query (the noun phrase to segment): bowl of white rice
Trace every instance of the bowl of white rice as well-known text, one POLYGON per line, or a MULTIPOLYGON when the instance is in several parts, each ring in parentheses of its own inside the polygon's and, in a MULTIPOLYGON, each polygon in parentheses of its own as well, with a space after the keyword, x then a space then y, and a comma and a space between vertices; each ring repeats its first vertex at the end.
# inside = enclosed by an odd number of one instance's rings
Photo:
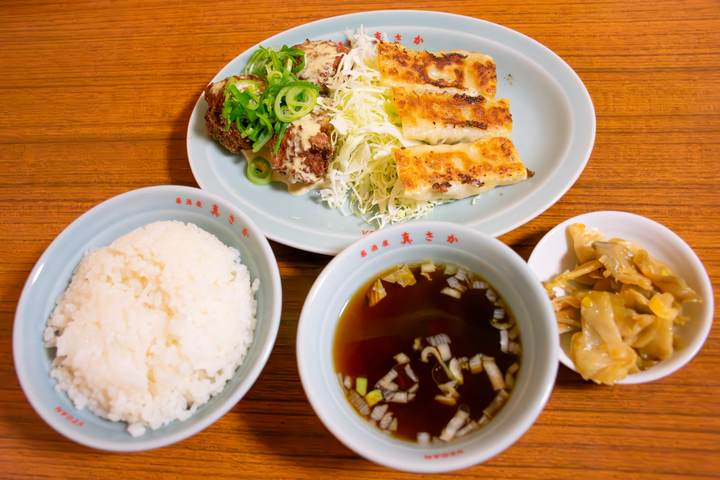
POLYGON ((225 414, 245 395, 261 373, 273 347, 279 326, 282 298, 278 265, 267 240, 244 212, 216 195, 194 188, 178 186, 157 186, 132 191, 108 200, 85 213, 62 232, 45 251, 30 274, 19 301, 13 330, 13 355, 19 381, 31 405, 50 426, 68 438, 89 447, 113 451, 140 451, 169 445, 203 430, 225 414))

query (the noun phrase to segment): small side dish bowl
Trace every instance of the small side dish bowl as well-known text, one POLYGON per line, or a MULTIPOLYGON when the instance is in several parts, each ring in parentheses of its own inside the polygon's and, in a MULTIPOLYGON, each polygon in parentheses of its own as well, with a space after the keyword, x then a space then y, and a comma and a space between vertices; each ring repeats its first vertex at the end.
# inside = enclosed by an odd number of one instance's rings
POLYGON ((281 304, 281 284, 277 262, 267 240, 246 214, 229 202, 213 194, 194 188, 179 186, 157 186, 131 191, 106 201, 82 215, 63 231, 44 252, 31 272, 21 295, 16 312, 13 330, 13 352, 16 371, 22 388, 31 405, 46 423, 66 437, 85 446, 108 451, 140 451, 166 446, 191 436, 209 426, 231 409, 246 393, 256 380, 267 361, 275 341, 280 322, 281 304), (156 430, 148 429, 144 435, 134 438, 128 432, 126 423, 109 421, 94 415, 88 409, 77 410, 65 392, 54 391, 56 381, 50 378, 51 363, 54 357, 54 349, 44 348, 43 332, 58 295, 67 288, 73 271, 87 250, 108 245, 117 238, 137 228, 153 222, 175 220, 194 224, 216 236, 223 243, 240 251, 240 260, 248 269, 252 280, 260 278, 260 289, 256 292, 257 310, 254 340, 243 362, 221 392, 202 406, 187 420, 173 422, 156 430))
MULTIPOLYGON (((573 242, 567 228, 571 225, 579 222, 589 228, 596 227, 602 231, 606 239, 620 238, 637 242, 652 256, 672 267, 703 299, 702 303, 686 303, 682 312, 691 318, 685 325, 675 327, 675 332, 684 343, 684 348, 675 351, 669 358, 646 370, 628 376, 618 384, 636 384, 654 381, 671 374, 680 369, 694 357, 703 345, 712 326, 714 311, 714 300, 711 281, 702 263, 690 246, 670 229, 648 218, 630 213, 614 211, 600 211, 581 215, 565 221, 554 228, 543 237, 533 251, 528 261, 529 266, 541 282, 548 282, 567 270, 576 268, 576 258, 573 248, 573 242)), ((578 371, 569 356, 572 331, 560 336, 560 361, 573 371, 578 371)))
POLYGON ((297 337, 297 358, 303 387, 316 413, 330 431, 347 446, 360 455, 379 464, 400 470, 422 473, 434 473, 462 469, 482 462, 498 454, 510 446, 528 430, 542 411, 551 393, 557 373, 557 345, 555 320, 549 300, 541 285, 520 256, 498 240, 468 227, 447 222, 420 221, 388 227, 364 237, 350 246, 329 263, 313 285, 302 310, 297 337), (522 341, 521 365, 515 387, 507 403, 497 416, 485 427, 448 443, 418 444, 397 439, 383 433, 358 414, 348 402, 337 379, 333 355, 334 338, 340 315, 348 301, 369 281, 396 265, 419 264, 425 260, 459 265, 484 278, 502 297, 514 313, 522 341))

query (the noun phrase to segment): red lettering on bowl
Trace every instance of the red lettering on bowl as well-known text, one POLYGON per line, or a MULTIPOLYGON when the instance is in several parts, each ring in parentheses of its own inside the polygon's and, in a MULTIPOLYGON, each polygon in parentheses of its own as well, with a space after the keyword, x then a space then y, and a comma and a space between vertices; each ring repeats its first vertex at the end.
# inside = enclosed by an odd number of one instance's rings
POLYGON ((77 418, 72 415, 68 414, 63 408, 58 406, 54 410, 67 420, 73 424, 79 427, 82 427, 84 423, 82 422, 77 418))
POLYGON ((425 454, 423 459, 427 460, 452 457, 464 453, 462 449, 458 449, 460 450, 437 454, 425 454))

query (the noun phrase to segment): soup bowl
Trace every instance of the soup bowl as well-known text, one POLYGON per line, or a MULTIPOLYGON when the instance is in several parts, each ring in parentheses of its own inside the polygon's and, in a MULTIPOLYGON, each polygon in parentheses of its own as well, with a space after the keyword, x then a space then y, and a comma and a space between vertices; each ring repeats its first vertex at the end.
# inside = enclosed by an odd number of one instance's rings
POLYGON ((138 451, 161 447, 184 439, 206 428, 230 410, 247 392, 260 374, 272 350, 280 323, 281 303, 281 285, 277 262, 267 240, 249 218, 241 210, 216 195, 194 188, 179 186, 157 186, 132 191, 109 199, 85 213, 64 230, 48 247, 32 270, 22 292, 16 312, 13 330, 13 353, 17 376, 28 401, 47 424, 66 437, 85 446, 108 451, 138 451), (77 409, 66 393, 55 391, 56 381, 50 378, 51 363, 55 356, 55 350, 44 347, 43 333, 57 297, 68 287, 74 269, 88 250, 108 245, 121 236, 149 223, 166 220, 175 220, 193 224, 214 235, 226 245, 239 250, 240 260, 248 269, 251 280, 260 279, 259 289, 255 294, 257 309, 253 342, 239 367, 220 393, 213 397, 185 421, 175 421, 135 438, 128 433, 126 422, 113 422, 96 416, 87 409, 77 409))
POLYGON ((558 343, 554 316, 549 299, 542 286, 523 259, 511 249, 498 240, 468 227, 446 222, 421 221, 389 227, 367 235, 342 252, 329 263, 313 285, 302 310, 297 337, 297 359, 303 387, 316 413, 328 429, 343 443, 358 454, 381 465, 409 472, 434 473, 462 469, 482 462, 502 452, 522 436, 533 424, 548 400, 557 374, 558 343), (522 344, 520 367, 515 386, 507 403, 497 416, 481 429, 446 443, 441 441, 423 444, 402 440, 389 435, 372 425, 349 404, 335 370, 333 347, 339 319, 349 300, 370 281, 394 266, 405 264, 418 264, 429 259, 438 264, 453 264, 463 267, 487 281, 507 304, 515 316, 522 344))

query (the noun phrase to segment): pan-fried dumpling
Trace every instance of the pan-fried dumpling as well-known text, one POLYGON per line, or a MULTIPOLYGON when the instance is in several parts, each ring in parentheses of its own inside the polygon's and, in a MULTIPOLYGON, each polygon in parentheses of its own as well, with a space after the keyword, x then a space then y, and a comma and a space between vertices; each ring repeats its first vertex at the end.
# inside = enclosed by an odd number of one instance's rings
POLYGON ((432 52, 421 50, 412 50, 398 44, 379 43, 377 47, 379 69, 383 85, 391 87, 404 86, 420 86, 429 90, 444 91, 453 94, 457 93, 491 98, 495 96, 497 85, 496 67, 491 57, 480 53, 459 50, 432 52))
POLYGON ((470 142, 489 137, 506 137, 512 132, 512 117, 510 113, 508 100, 488 98, 463 94, 452 94, 431 91, 418 87, 393 87, 394 99, 402 124, 403 133, 406 138, 425 141, 431 144, 470 142))
POLYGON ((480 194, 498 186, 511 185, 522 181, 533 175, 523 164, 511 140, 503 137, 493 137, 470 143, 461 143, 453 145, 422 145, 393 149, 398 175, 404 186, 404 196, 418 200, 460 199, 480 194))

